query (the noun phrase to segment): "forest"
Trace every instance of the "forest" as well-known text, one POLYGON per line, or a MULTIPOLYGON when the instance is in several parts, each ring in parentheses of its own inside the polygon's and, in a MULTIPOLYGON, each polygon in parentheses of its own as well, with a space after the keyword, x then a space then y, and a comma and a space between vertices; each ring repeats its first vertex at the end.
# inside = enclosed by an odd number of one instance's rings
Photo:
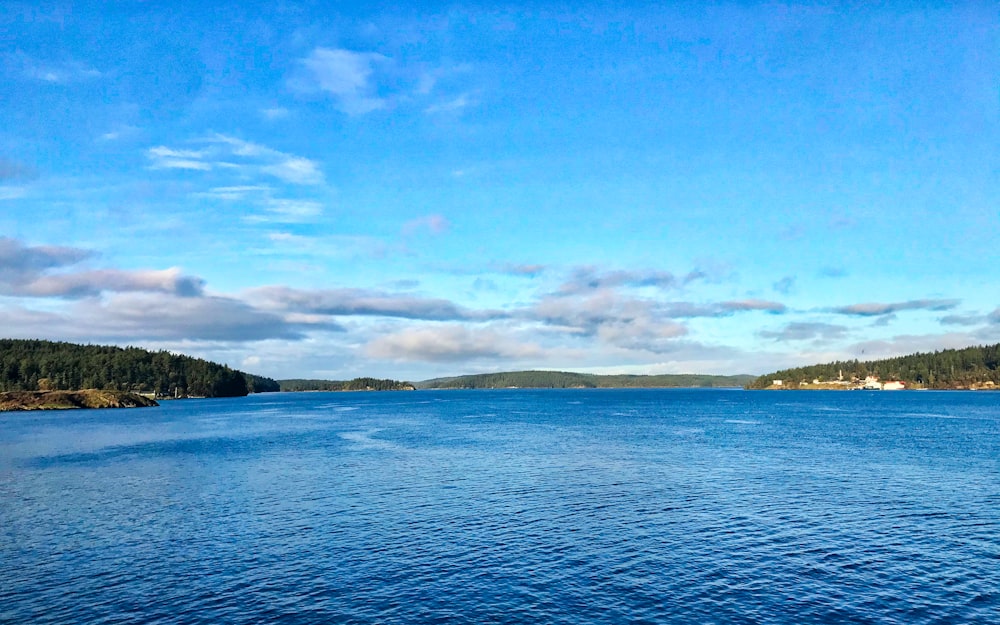
POLYGON ((915 354, 879 360, 861 361, 855 360, 835 362, 782 370, 759 377, 747 385, 747 389, 761 389, 771 387, 773 380, 780 379, 786 387, 794 387, 802 383, 835 381, 842 377, 846 380, 862 380, 868 376, 875 376, 882 380, 900 380, 912 388, 947 389, 1000 388, 1000 344, 915 354))
POLYGON ((518 371, 432 379, 417 383, 417 388, 428 389, 530 388, 654 388, 741 387, 754 378, 748 375, 722 376, 694 374, 634 375, 601 375, 554 371, 518 371))
POLYGON ((0 339, 0 391, 74 390, 97 389, 153 394, 157 397, 225 397, 242 396, 251 393, 279 391, 279 385, 275 380, 242 372, 217 363, 164 351, 152 352, 141 348, 78 344, 40 340, 0 339))
POLYGON ((373 390, 377 391, 414 390, 414 386, 410 383, 387 379, 379 379, 368 377, 361 377, 346 381, 339 381, 308 379, 287 379, 278 381, 281 391, 360 391, 373 390))

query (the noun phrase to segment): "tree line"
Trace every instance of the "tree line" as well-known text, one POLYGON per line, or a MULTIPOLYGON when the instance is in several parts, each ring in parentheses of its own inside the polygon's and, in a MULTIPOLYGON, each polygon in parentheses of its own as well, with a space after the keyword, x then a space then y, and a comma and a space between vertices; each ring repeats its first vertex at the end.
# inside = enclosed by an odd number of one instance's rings
POLYGON ((517 371, 433 379, 417 383, 418 388, 435 389, 482 389, 505 388, 678 388, 741 387, 754 377, 746 375, 724 376, 693 374, 631 375, 601 375, 554 371, 517 371))
POLYGON ((841 376, 846 380, 862 380, 868 376, 875 376, 882 380, 899 380, 915 386, 933 389, 980 388, 1000 387, 1000 344, 913 354, 880 360, 860 361, 856 359, 782 370, 759 377, 746 386, 751 389, 768 388, 776 378, 782 380, 784 386, 792 386, 815 380, 826 382, 838 380, 841 376))
POLYGON ((386 379, 379 379, 368 377, 360 377, 347 381, 339 381, 308 379, 287 379, 278 381, 281 391, 299 392, 304 391, 360 391, 373 390, 377 391, 414 390, 414 386, 408 382, 386 379))
POLYGON ((191 396, 214 397, 244 396, 250 393, 279 391, 276 380, 239 371, 217 363, 164 351, 152 352, 141 348, 78 344, 38 340, 0 339, 0 391, 74 390, 95 389, 151 393, 159 397, 191 396))

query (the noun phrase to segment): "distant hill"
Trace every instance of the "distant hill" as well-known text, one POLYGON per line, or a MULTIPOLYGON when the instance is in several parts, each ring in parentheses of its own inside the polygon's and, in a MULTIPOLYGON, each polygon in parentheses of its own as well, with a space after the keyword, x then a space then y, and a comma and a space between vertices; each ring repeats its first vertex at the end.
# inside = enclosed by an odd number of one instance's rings
POLYGON ((937 389, 1000 388, 1000 344, 988 346, 980 346, 915 354, 886 359, 863 361, 840 361, 777 371, 757 378, 746 386, 750 389, 770 388, 775 380, 781 380, 783 387, 798 388, 801 383, 807 383, 807 388, 815 380, 823 383, 837 380, 842 377, 846 380, 862 380, 868 376, 876 376, 882 380, 899 380, 911 387, 937 389))
POLYGON ((294 379, 278 380, 280 390, 284 392, 309 391, 358 391, 373 390, 377 391, 394 390, 414 390, 414 386, 410 383, 388 379, 378 379, 365 377, 344 381, 339 381, 308 379, 294 379))
POLYGON ((95 389, 149 393, 162 397, 187 396, 220 397, 246 395, 251 392, 278 391, 278 383, 271 379, 242 372, 217 363, 162 351, 154 352, 139 348, 77 344, 39 340, 0 339, 0 391, 31 391, 95 389))
POLYGON ((664 388, 741 387, 753 380, 755 376, 745 375, 723 376, 695 374, 635 375, 600 375, 553 371, 518 371, 510 372, 459 376, 426 380, 415 384, 418 389, 482 389, 505 388, 664 388))

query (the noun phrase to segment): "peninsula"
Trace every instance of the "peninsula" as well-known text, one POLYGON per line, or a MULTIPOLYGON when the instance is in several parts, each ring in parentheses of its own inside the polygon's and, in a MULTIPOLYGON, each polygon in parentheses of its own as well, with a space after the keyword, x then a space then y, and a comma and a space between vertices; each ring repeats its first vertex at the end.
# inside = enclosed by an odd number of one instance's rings
POLYGON ((121 391, 91 389, 78 391, 16 391, 0 392, 0 412, 12 411, 41 410, 119 408, 149 407, 159 405, 156 401, 137 394, 121 391))
POLYGON ((863 361, 839 361, 777 371, 757 378, 746 385, 748 390, 846 390, 859 389, 882 390, 921 389, 956 390, 1000 390, 1000 344, 913 354, 886 359, 863 361))

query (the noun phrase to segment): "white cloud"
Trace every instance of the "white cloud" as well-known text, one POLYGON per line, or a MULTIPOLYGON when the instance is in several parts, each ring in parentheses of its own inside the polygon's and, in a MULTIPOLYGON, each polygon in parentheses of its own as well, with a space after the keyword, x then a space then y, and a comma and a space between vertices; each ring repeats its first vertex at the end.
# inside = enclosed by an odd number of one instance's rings
POLYGON ((287 199, 272 198, 263 203, 267 214, 250 215, 245 218, 246 222, 261 223, 303 223, 311 221, 323 214, 323 207, 321 203, 309 200, 287 199))
POLYGON ((485 329, 471 329, 464 326, 450 325, 441 327, 414 328, 376 338, 365 346, 365 354, 373 358, 406 361, 455 362, 482 359, 497 359, 522 360, 527 358, 538 359, 546 357, 546 351, 536 344, 516 341, 508 335, 485 329))
POLYGON ((273 164, 262 166, 262 171, 286 182, 303 185, 312 185, 322 183, 323 175, 315 162, 305 158, 288 156, 273 164))
POLYGON ((424 112, 430 114, 441 113, 458 112, 476 104, 476 101, 472 98, 470 94, 462 94, 450 100, 426 107, 424 112))
POLYGON ((316 185, 324 182, 324 177, 317 163, 307 158, 279 151, 267 146, 220 134, 215 134, 199 140, 209 146, 202 149, 179 149, 161 145, 147 149, 146 155, 154 169, 181 169, 207 171, 220 170, 238 170, 244 173, 267 175, 292 184, 303 185, 316 185))
POLYGON ((269 108, 261 109, 260 114, 268 120, 274 120, 283 119, 289 116, 290 112, 287 108, 281 107, 269 108))
POLYGON ((372 77, 376 67, 391 62, 388 58, 380 54, 368 52, 359 52, 343 49, 316 48, 302 62, 309 72, 317 88, 334 96, 339 109, 350 115, 359 115, 386 108, 387 100, 378 96, 372 77))
POLYGON ((271 187, 264 185, 238 185, 236 186, 226 186, 210 188, 208 191, 196 193, 195 196, 228 201, 236 201, 243 200, 249 197, 266 196, 270 194, 272 190, 271 187))
POLYGON ((185 297, 202 295, 203 282, 200 278, 183 275, 179 268, 129 271, 117 269, 79 270, 75 266, 95 255, 92 251, 77 248, 46 246, 28 246, 15 239, 0 236, 0 294, 23 297, 43 297, 77 298, 93 296, 108 292, 163 292, 185 297))
POLYGON ((417 218, 404 223, 401 230, 403 235, 408 236, 412 236, 422 231, 426 231, 432 234, 441 234, 447 231, 450 226, 449 221, 441 215, 435 214, 417 218))

